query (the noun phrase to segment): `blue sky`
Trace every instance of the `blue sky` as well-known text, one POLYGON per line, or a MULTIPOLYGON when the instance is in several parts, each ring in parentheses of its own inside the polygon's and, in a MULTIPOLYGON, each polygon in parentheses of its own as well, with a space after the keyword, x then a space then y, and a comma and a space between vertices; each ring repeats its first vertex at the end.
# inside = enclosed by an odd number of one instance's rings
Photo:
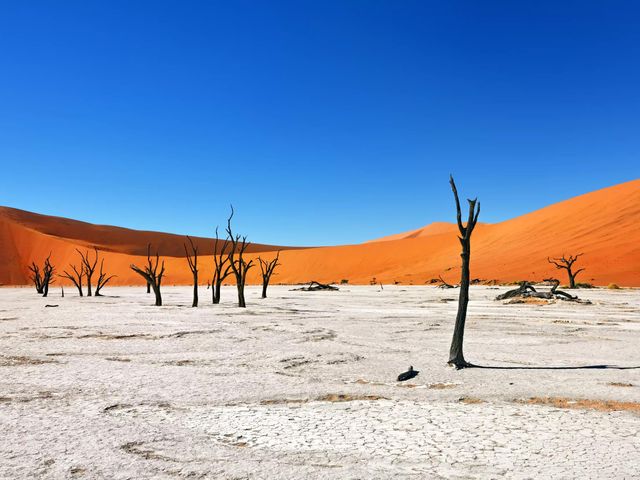
POLYGON ((480 197, 483 223, 501 221, 585 192, 640 177, 640 5, 635 1, 503 2, 498 1, 327 1, 203 1, 1 2, 0 7, 0 204, 98 223, 207 236, 226 219, 229 202, 237 208, 237 228, 257 242, 304 245, 353 243, 455 218, 447 174, 454 173, 461 195, 480 197))

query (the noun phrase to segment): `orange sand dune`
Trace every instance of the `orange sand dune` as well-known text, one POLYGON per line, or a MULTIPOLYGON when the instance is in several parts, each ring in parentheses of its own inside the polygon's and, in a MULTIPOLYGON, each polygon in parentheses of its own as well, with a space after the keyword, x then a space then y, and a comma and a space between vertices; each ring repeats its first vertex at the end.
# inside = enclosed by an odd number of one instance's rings
MULTIPOLYGON (((446 222, 435 222, 423 227, 407 232, 391 235, 368 241, 367 243, 398 240, 423 237, 446 233, 457 233, 457 224, 446 222)), ((476 225, 480 226, 481 222, 476 225)))
MULTIPOLYGON (((640 286, 640 179, 629 182, 589 193, 498 224, 478 224, 472 240, 472 277, 503 282, 525 279, 538 280, 554 275, 564 280, 562 273, 547 263, 547 257, 580 252, 585 254, 578 263, 587 269, 577 279, 603 286, 613 282, 626 286, 640 286)), ((117 274, 114 284, 143 284, 142 279, 128 268, 131 263, 142 264, 148 241, 157 246, 166 257, 167 269, 166 284, 188 284, 191 277, 184 257, 182 236, 94 225, 0 207, 0 284, 29 284, 27 265, 32 261, 41 262, 51 251, 53 263, 61 270, 77 260, 76 248, 86 249, 95 245, 102 251, 108 272, 117 274)), ((352 283, 368 283, 373 277, 384 283, 394 282, 422 284, 441 275, 449 282, 456 282, 459 276, 460 250, 454 225, 438 223, 416 230, 357 245, 314 248, 300 248, 253 245, 251 256, 271 257, 281 249, 281 266, 273 280, 277 283, 298 283, 313 280, 329 282, 345 279, 352 283)), ((204 284, 211 274, 212 256, 200 257, 201 279, 204 284)), ((210 239, 199 238, 200 251, 210 253, 213 249, 210 239)), ((253 284, 258 282, 259 268, 255 267, 248 278, 253 284)), ((443 208, 453 210, 450 197, 443 200, 443 208)))

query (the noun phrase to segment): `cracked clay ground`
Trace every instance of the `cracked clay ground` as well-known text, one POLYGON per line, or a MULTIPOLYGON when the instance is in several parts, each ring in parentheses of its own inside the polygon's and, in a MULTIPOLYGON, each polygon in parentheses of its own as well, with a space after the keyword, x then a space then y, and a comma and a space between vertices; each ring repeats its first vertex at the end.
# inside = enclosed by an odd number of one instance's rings
MULTIPOLYGON (((153 307, 143 288, 105 288, 110 296, 98 298, 59 297, 58 289, 46 300, 26 288, 0 288, 0 478, 170 479, 175 478, 250 479, 330 478, 341 479, 400 478, 640 478, 640 368, 549 369, 545 368, 452 370, 445 365, 455 316, 457 291, 425 287, 342 287, 339 292, 301 292, 274 285, 267 300, 259 300, 259 288, 248 287, 247 310, 233 307, 234 286, 223 290, 223 305, 210 306, 207 289, 201 288, 201 308, 191 309, 189 287, 165 287, 165 307, 153 307), (421 374, 403 385, 394 378, 412 364, 421 374)), ((534 367, 589 366, 640 367, 640 290, 585 290, 577 292, 592 305, 559 302, 546 305, 503 304, 492 299, 505 288, 472 287, 465 346, 467 359, 482 366, 534 367)))

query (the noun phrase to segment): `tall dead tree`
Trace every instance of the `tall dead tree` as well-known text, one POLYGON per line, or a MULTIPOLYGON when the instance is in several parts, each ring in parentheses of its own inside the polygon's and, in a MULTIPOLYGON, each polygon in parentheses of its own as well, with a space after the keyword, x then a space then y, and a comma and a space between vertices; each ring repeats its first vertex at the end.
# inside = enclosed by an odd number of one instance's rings
POLYGON ((51 254, 50 254, 45 261, 43 272, 42 284, 43 288, 43 297, 48 297, 49 286, 55 282, 54 278, 55 268, 50 262, 50 258, 51 254))
POLYGON ((262 298, 267 298, 267 289, 272 275, 274 271, 277 266, 282 264, 278 263, 280 251, 278 251, 276 256, 273 260, 267 261, 258 256, 258 258, 261 271, 262 281, 262 298))
POLYGON ((236 283, 238 294, 238 306, 243 308, 246 307, 246 303, 244 294, 247 272, 253 265, 253 259, 248 262, 244 259, 244 254, 250 242, 247 242, 247 237, 233 234, 231 226, 231 221, 234 214, 233 208, 231 205, 231 213, 228 219, 226 233, 227 231, 228 241, 231 242, 231 248, 228 254, 229 263, 236 279, 236 283))
POLYGON ((92 296, 92 277, 97 265, 98 259, 98 251, 96 247, 94 247, 95 257, 92 262, 89 257, 89 252, 87 249, 86 253, 83 253, 78 249, 75 250, 81 255, 82 262, 84 269, 87 282, 87 296, 90 297, 92 296))
POLYGON ((151 253, 151 244, 148 244, 147 255, 147 264, 144 268, 140 268, 133 264, 130 265, 130 268, 137 273, 142 276, 153 289, 155 296, 155 306, 162 306, 161 288, 161 284, 165 269, 165 263, 163 259, 161 266, 160 261, 159 253, 156 253, 155 260, 152 260, 151 253), (161 270, 158 272, 159 265, 161 270))
POLYGON ((80 297, 83 297, 82 283, 82 279, 84 275, 84 269, 82 263, 79 269, 74 265, 70 265, 72 272, 65 270, 58 276, 69 279, 76 287, 78 290, 80 297))
POLYGON ((472 233, 476 225, 480 211, 480 204, 477 199, 468 200, 469 206, 468 218, 466 226, 462 224, 462 215, 460 203, 456 186, 453 177, 450 175, 450 183, 455 199, 457 214, 457 223, 460 234, 459 238, 462 248, 461 256, 462 260, 461 272, 460 289, 458 308, 448 363, 458 369, 464 368, 471 365, 464 359, 463 350, 463 342, 467 308, 469 297, 470 273, 470 256, 471 250, 470 241, 472 233))
POLYGON ((100 264, 100 268, 95 292, 95 296, 102 296, 100 292, 103 287, 113 278, 117 275, 108 275, 104 272, 103 268, 104 262, 104 257, 100 264))
POLYGON ((220 304, 221 288, 223 282, 231 272, 231 267, 229 263, 229 258, 226 252, 229 245, 228 238, 224 241, 220 250, 219 249, 218 227, 216 227, 215 234, 214 252, 213 257, 214 263, 213 276, 211 284, 212 288, 212 300, 213 304, 220 304))
POLYGON ((34 285, 38 294, 43 294, 44 286, 42 280, 43 280, 41 275, 40 268, 35 262, 31 262, 33 263, 28 267, 31 272, 30 278, 34 285))
POLYGON ((573 289, 576 288, 575 277, 581 272, 585 270, 585 268, 581 268, 573 272, 573 266, 579 257, 583 255, 583 252, 574 256, 570 255, 571 256, 567 257, 563 254, 561 258, 548 258, 548 262, 555 265, 556 269, 562 269, 566 270, 569 278, 569 288, 573 289))
POLYGON ((183 243, 188 264, 193 276, 193 282, 194 286, 192 307, 198 307, 198 271, 197 267, 198 253, 198 248, 194 244, 191 238, 187 236, 188 241, 190 242, 191 254, 189 251, 186 244, 183 243))

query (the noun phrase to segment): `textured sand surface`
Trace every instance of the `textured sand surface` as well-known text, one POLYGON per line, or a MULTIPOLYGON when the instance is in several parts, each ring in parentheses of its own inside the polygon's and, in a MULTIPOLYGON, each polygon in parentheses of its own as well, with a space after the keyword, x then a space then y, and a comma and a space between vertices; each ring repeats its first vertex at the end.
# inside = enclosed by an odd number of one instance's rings
MULTIPOLYGON (((627 286, 640 286, 640 180, 635 180, 574 198, 508 221, 490 225, 478 224, 472 239, 472 274, 474 278, 499 281, 540 280, 553 276, 566 280, 547 260, 548 256, 584 253, 578 264, 586 268, 577 281, 603 285, 614 283, 627 286)), ((151 232, 141 232, 114 227, 99 226, 53 217, 42 216, 0 207, 0 284, 17 285, 28 283, 28 265, 33 261, 41 263, 51 251, 54 264, 65 268, 78 259, 76 248, 98 248, 105 251, 107 270, 118 275, 112 283, 123 285, 141 284, 143 280, 128 268, 132 262, 140 264, 149 241, 167 258, 166 284, 186 285, 192 280, 182 248, 185 237, 151 232)), ((358 245, 300 249, 255 245, 250 249, 272 258, 278 248, 282 248, 281 267, 275 282, 294 283, 311 281, 336 282, 346 278, 352 283, 368 284, 373 277, 383 282, 422 285, 440 275, 453 284, 460 276, 460 262, 456 226, 444 223, 437 223, 417 230, 358 245)), ((443 211, 455 219, 455 210, 452 197, 437 199, 443 211)), ((210 278, 212 259, 202 257, 201 262, 201 278, 210 278)), ((200 253, 212 254, 211 241, 197 239, 201 246, 200 253)), ((211 225, 212 230, 227 219, 202 218, 203 223, 211 225)), ((258 283, 259 269, 255 268, 249 275, 249 282, 258 283)))
POLYGON ((524 368, 452 370, 445 365, 456 308, 457 291, 423 287, 346 287, 337 292, 300 292, 273 286, 270 298, 260 301, 258 288, 249 288, 247 310, 233 307, 233 286, 223 290, 223 305, 209 305, 201 288, 202 308, 191 309, 189 287, 164 288, 165 307, 151 307, 152 299, 139 288, 110 288, 104 298, 59 297, 39 298, 31 288, 0 288, 0 478, 225 478, 572 478, 640 478, 640 414, 615 407, 591 410, 575 400, 640 402, 640 291, 585 290, 577 292, 594 304, 508 305, 492 299, 505 288, 472 287, 466 341, 467 359, 480 365, 524 368), (570 409, 527 403, 533 398, 567 398, 570 409), (411 364, 422 373, 413 380, 399 385, 394 378, 411 364), (606 365, 623 368, 548 368, 606 365))

